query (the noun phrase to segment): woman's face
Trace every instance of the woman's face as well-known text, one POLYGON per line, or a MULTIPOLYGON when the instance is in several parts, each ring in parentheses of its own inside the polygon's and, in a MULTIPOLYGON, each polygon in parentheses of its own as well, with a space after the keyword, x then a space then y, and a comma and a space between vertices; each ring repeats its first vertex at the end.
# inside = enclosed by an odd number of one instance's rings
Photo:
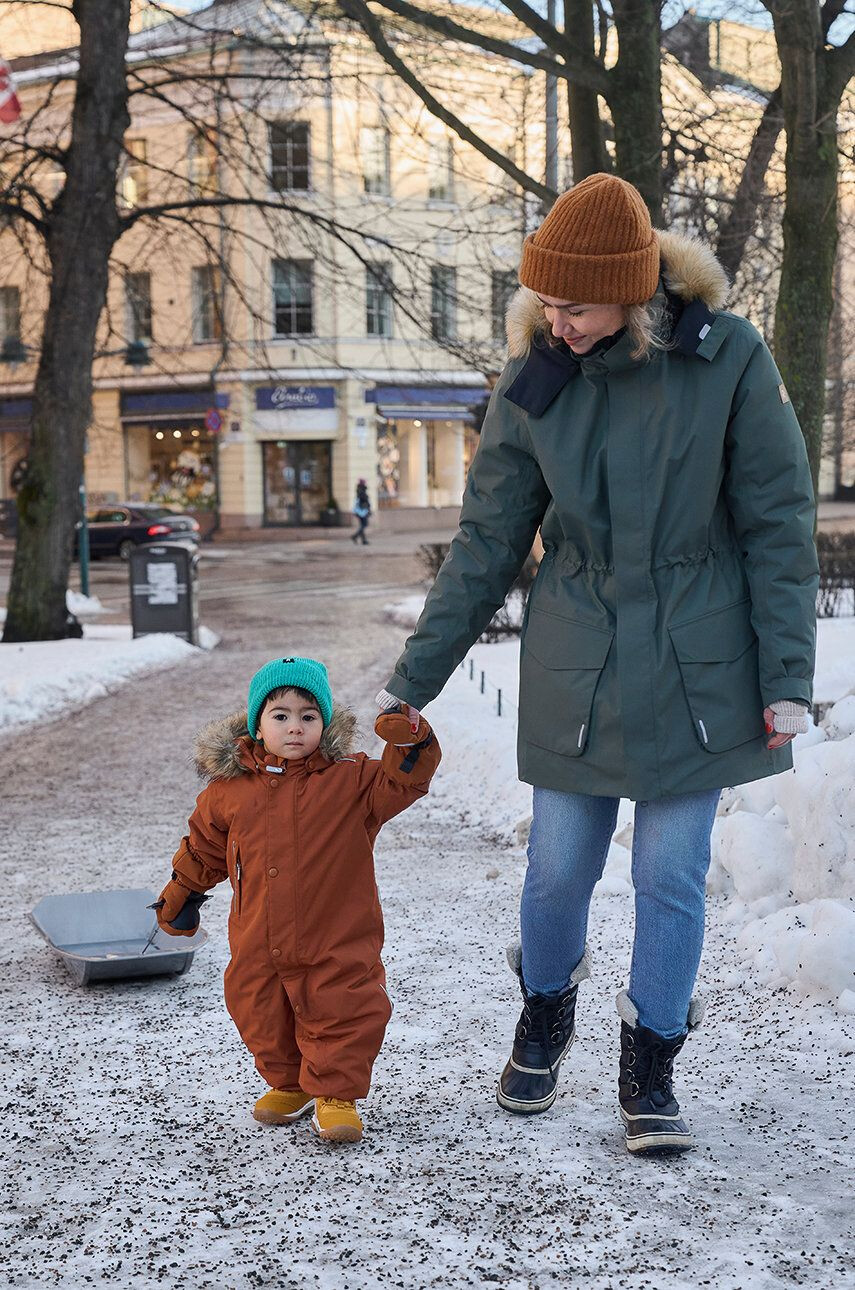
POLYGON ((538 299, 543 306, 546 319, 550 325, 553 336, 562 340, 577 354, 587 353, 597 341, 618 331, 625 324, 625 310, 623 305, 602 305, 574 303, 538 294, 538 299))

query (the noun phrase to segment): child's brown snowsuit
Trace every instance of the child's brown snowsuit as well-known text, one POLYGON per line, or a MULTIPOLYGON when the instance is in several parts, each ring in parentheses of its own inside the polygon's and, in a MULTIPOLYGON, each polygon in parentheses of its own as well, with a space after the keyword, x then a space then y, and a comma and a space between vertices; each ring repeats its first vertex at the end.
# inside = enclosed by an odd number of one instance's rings
POLYGON ((228 931, 232 957, 224 981, 226 1005, 263 1078, 274 1088, 301 1087, 307 1094, 353 1100, 367 1095, 373 1065, 391 1013, 380 956, 384 932, 373 867, 373 844, 381 825, 425 794, 442 753, 425 719, 414 736, 403 714, 380 715, 376 729, 381 736, 417 746, 399 748, 389 741, 380 761, 349 750, 355 731, 354 714, 337 706, 316 753, 294 762, 271 756, 247 734, 245 712, 211 725, 198 738, 195 758, 200 774, 212 781, 202 792, 172 866, 179 881, 195 891, 207 890, 228 876, 234 891, 228 931))

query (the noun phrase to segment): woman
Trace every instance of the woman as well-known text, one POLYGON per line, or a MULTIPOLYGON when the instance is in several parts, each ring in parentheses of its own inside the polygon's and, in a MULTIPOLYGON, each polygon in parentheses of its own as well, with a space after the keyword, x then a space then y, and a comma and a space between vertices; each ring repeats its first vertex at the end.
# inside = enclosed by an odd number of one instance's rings
POLYGON ((352 512, 357 518, 359 525, 357 532, 351 535, 351 540, 356 544, 360 539, 363 545, 369 544, 365 533, 372 510, 367 488, 366 480, 361 478, 357 483, 355 500, 353 505, 352 512))
POLYGON ((817 566, 813 541, 814 499, 804 441, 782 380, 760 335, 747 321, 724 310, 727 279, 711 253, 692 238, 655 232, 637 189, 614 176, 593 175, 561 197, 536 233, 526 239, 520 272, 522 288, 508 312, 510 359, 493 394, 465 493, 458 532, 393 675, 377 700, 418 709, 434 698, 498 608, 541 527, 545 553, 527 608, 522 640, 518 753, 520 778, 533 785, 533 817, 521 911, 521 955, 516 958, 524 1005, 497 1094, 500 1106, 517 1113, 542 1112, 554 1102, 559 1067, 573 1040, 577 987, 588 974, 584 951, 590 896, 604 864, 621 796, 635 801, 632 871, 635 890, 635 932, 628 988, 618 995, 621 1035, 618 1100, 630 1151, 684 1150, 693 1145, 672 1090, 672 1063, 703 1011, 692 992, 701 953, 710 835, 721 788, 791 769, 790 739, 807 727, 814 661, 817 566))

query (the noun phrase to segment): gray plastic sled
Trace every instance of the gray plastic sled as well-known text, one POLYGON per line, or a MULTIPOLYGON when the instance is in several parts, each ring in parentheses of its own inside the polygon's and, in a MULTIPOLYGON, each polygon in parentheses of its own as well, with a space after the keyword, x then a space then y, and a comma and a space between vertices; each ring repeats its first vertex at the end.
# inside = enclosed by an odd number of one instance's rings
POLYGON ((146 889, 122 889, 107 891, 45 896, 29 914, 32 923, 62 960, 78 983, 184 973, 190 968, 195 951, 207 942, 207 932, 200 927, 192 937, 173 937, 158 928, 150 944, 145 948, 156 922, 154 911, 145 908, 156 900, 156 894, 146 889))

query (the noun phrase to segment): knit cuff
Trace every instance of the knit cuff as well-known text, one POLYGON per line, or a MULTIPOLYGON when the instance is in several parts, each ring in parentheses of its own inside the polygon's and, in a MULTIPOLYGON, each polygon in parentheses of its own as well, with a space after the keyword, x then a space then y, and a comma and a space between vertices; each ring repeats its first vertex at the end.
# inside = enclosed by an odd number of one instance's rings
POLYGON ((396 710, 402 706, 403 701, 382 688, 376 696, 375 701, 384 711, 396 710))
POLYGON ((789 700, 778 700, 769 705, 775 715, 774 726, 776 733, 789 734, 806 733, 810 727, 808 716, 808 708, 802 703, 789 700))

